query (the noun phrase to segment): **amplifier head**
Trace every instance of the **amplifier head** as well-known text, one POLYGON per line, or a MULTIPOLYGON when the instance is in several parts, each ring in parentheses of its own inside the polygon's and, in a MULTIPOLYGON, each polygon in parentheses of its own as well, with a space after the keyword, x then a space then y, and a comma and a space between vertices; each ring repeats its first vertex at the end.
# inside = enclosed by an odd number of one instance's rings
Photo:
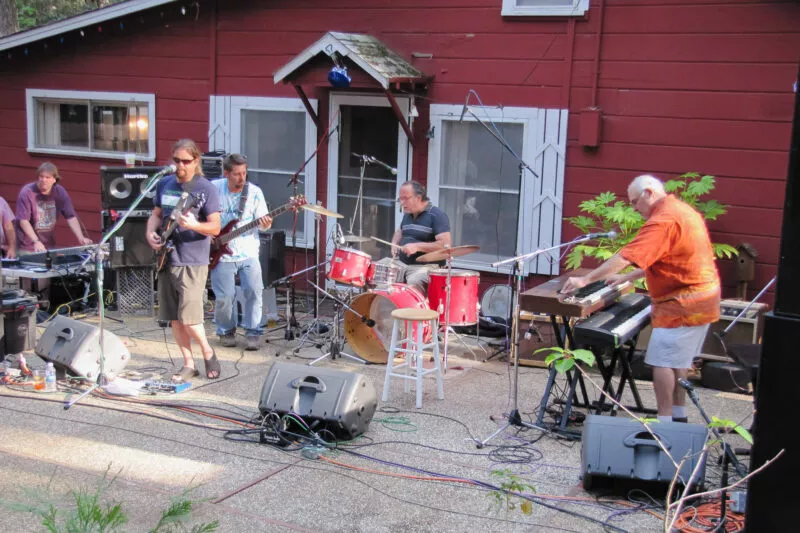
MULTIPOLYGON (((144 167, 110 167, 102 166, 100 170, 101 176, 101 187, 102 209, 128 210, 135 199, 139 196, 151 176, 164 169, 161 167, 150 166, 144 167)), ((138 204, 137 209, 153 209, 154 189, 138 204)))

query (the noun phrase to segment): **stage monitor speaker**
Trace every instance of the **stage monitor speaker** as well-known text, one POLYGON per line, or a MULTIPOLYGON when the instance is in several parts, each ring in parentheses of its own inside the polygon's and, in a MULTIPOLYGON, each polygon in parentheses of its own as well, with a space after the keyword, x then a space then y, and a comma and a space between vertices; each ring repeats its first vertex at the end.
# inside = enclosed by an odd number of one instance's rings
MULTIPOLYGON (((135 211, 110 239, 110 253, 109 260, 112 268, 135 267, 150 267, 154 265, 154 252, 146 240, 146 224, 150 215, 150 211, 135 211)), ((103 212, 103 232, 110 230, 117 221, 107 212, 103 212)))
POLYGON ((264 286, 267 287, 275 281, 285 276, 285 258, 286 234, 284 230, 275 230, 271 229, 260 233, 260 251, 259 255, 264 286))
MULTIPOLYGON (((58 314, 49 325, 36 344, 35 353, 44 360, 53 362, 57 366, 64 367, 74 374, 95 381, 101 372, 101 361, 99 327, 94 325, 68 318, 58 314)), ((120 338, 110 331, 103 331, 104 344, 102 354, 103 358, 102 371, 107 375, 115 375, 125 367, 131 357, 129 351, 120 338)))
MULTIPOLYGON (((101 194, 102 210, 128 210, 135 199, 139 196, 150 177, 162 170, 164 167, 149 166, 135 167, 112 167, 100 166, 101 180, 101 194)), ((153 210, 153 200, 155 188, 137 205, 136 210, 153 210)))
MULTIPOLYGON (((584 489, 589 490, 597 478, 611 478, 670 483, 676 472, 674 464, 648 431, 637 420, 621 417, 590 415, 586 419, 582 435, 581 458, 584 489)), ((650 427, 677 461, 688 457, 681 467, 680 478, 682 484, 689 480, 707 440, 708 430, 705 425, 674 422, 660 422, 650 427)), ((705 462, 698 467, 695 487, 703 483, 705 471, 705 462)))
MULTIPOLYGON (((768 305, 761 303, 754 303, 742 317, 733 326, 723 338, 725 346, 729 347, 735 344, 756 344, 760 343, 763 331, 764 316, 768 309, 768 305)), ((727 356, 723 346, 716 334, 720 333, 731 324, 735 317, 748 306, 750 302, 735 300, 722 300, 720 308, 720 321, 711 324, 701 351, 701 355, 727 356)))
POLYGON ((276 362, 272 366, 261 391, 259 409, 262 415, 273 412, 282 416, 291 412, 302 417, 307 423, 321 425, 314 430, 327 429, 339 439, 350 440, 365 432, 374 415, 377 405, 377 396, 374 388, 364 375, 340 370, 281 362, 276 362))

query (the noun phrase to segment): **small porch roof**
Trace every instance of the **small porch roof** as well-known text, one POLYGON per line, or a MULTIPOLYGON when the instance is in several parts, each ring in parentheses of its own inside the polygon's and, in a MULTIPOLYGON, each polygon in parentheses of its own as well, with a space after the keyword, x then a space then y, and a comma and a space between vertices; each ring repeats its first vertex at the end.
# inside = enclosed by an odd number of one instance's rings
POLYGON ((370 35, 350 33, 328 32, 323 37, 300 53, 288 63, 274 73, 274 83, 290 82, 300 69, 319 54, 325 54, 329 56, 336 54, 343 58, 347 58, 378 82, 384 90, 389 90, 392 83, 426 83, 431 79, 376 38, 370 35))

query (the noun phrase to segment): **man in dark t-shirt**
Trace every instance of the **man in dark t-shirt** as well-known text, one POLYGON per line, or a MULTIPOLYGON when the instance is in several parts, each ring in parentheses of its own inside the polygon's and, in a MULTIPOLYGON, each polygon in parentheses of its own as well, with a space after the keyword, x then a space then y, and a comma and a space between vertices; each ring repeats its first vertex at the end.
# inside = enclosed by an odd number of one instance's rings
POLYGON ((401 186, 399 200, 405 214, 398 229, 392 238, 393 248, 393 253, 398 255, 401 262, 407 265, 404 275, 406 283, 417 288, 426 294, 430 271, 442 265, 435 263, 418 263, 417 259, 424 254, 442 249, 451 245, 451 237, 449 219, 441 209, 431 204, 424 187, 417 181, 409 181, 401 186))
POLYGON ((164 219, 172 218, 177 225, 170 239, 174 247, 167 259, 167 265, 158 274, 159 319, 170 321, 174 337, 184 360, 183 368, 173 376, 173 380, 184 381, 200 374, 195 367, 190 341, 195 340, 201 347, 205 364, 206 377, 210 379, 219 378, 220 366, 215 352, 208 342, 205 331, 203 301, 207 280, 210 249, 210 237, 215 236, 220 232, 220 208, 217 190, 202 174, 200 163, 201 152, 193 141, 185 139, 174 144, 172 156, 177 169, 175 174, 166 177, 158 184, 154 198, 154 208, 147 224, 147 241, 154 250, 160 250, 165 244, 157 232, 164 219), (188 194, 187 201, 192 206, 188 213, 172 216, 173 210, 179 203, 183 194, 188 194))

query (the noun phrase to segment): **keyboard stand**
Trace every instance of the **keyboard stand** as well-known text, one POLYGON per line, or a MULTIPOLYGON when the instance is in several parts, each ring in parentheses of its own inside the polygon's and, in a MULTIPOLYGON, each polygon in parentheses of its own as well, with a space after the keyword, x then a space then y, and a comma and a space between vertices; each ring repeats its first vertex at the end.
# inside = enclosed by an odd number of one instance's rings
MULTIPOLYGON (((551 366, 545 390, 540 403, 536 425, 546 427, 567 437, 579 440, 582 434, 578 431, 566 428, 573 407, 590 407, 586 386, 580 370, 568 371, 566 375, 569 388, 560 421, 554 425, 548 424, 543 422, 544 415, 547 409, 554 384, 558 373, 554 366, 551 366), (578 386, 580 386, 582 402, 578 396, 578 386)), ((564 348, 567 340, 570 347, 575 346, 569 319, 567 316, 560 317, 564 332, 563 337, 559 327, 557 315, 550 314, 550 318, 556 341, 559 347, 564 348)))
MULTIPOLYGON (((638 333, 624 345, 611 351, 610 364, 606 365, 603 361, 603 356, 609 353, 609 349, 596 356, 596 360, 603 379, 603 390, 612 396, 620 404, 626 382, 630 385, 631 392, 634 398, 635 406, 624 406, 630 411, 649 414, 657 414, 657 409, 645 408, 632 374, 631 364, 635 351, 638 338, 638 333), (621 370, 620 380, 615 393, 613 390, 613 385, 612 381, 617 363, 619 363, 621 370), (627 346, 627 353, 623 352, 627 346)), ((609 409, 611 416, 616 416, 619 408, 616 404, 606 404, 606 397, 601 394, 599 400, 593 404, 598 415, 609 409)))

